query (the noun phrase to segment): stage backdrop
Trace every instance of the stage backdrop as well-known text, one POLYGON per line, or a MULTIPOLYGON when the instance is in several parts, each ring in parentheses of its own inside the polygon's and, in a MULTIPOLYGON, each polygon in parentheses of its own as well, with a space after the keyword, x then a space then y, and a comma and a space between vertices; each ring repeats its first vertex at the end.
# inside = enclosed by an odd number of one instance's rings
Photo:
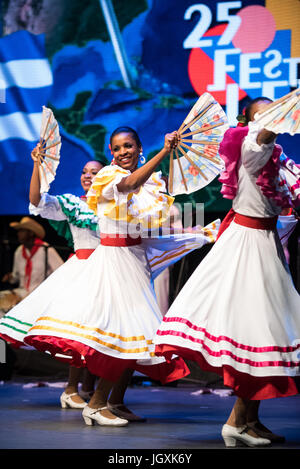
MULTIPOLYGON (((133 126, 141 136, 145 155, 149 157, 162 146, 164 133, 177 129, 200 94, 209 91, 224 107, 232 127, 237 124, 236 117, 250 99, 263 95, 275 99, 299 86, 300 40, 300 4, 299 0, 228 1, 154 0, 3 0, 1 16, 0 61, 0 214, 24 214, 28 212, 28 192, 32 167, 30 152, 38 140, 42 105, 46 105, 52 109, 59 123, 62 139, 61 160, 55 180, 49 191, 54 194, 69 192, 80 195, 82 191, 79 180, 82 167, 88 159, 111 160, 108 148, 109 134, 119 125, 133 126)), ((220 185, 216 179, 208 187, 190 196, 178 196, 177 201, 204 202, 207 211, 222 211, 229 207, 219 194, 220 185)), ((285 153, 300 163, 300 137, 281 136, 278 140, 284 147, 285 153)), ((162 166, 163 172, 168 173, 168 160, 162 166)))

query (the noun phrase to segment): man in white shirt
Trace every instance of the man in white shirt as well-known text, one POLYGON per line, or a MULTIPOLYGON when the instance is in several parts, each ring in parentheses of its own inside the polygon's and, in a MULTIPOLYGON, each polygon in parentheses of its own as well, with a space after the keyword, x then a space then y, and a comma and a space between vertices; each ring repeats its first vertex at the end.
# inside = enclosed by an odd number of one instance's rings
POLYGON ((24 217, 18 222, 9 223, 11 227, 17 230, 18 239, 20 243, 14 254, 13 267, 12 272, 5 274, 2 280, 4 282, 8 282, 12 284, 18 283, 18 287, 11 290, 7 290, 0 292, 3 301, 12 302, 12 306, 29 294, 47 277, 64 262, 55 249, 43 241, 45 234, 44 228, 34 220, 29 217, 24 217))

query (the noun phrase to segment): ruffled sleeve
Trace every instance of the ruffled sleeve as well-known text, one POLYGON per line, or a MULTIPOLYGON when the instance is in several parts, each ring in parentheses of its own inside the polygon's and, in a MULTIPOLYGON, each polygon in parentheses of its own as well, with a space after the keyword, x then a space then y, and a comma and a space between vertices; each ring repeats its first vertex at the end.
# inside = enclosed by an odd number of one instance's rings
POLYGON ((73 235, 70 229, 70 225, 83 229, 88 229, 96 233, 98 229, 98 218, 88 207, 86 203, 78 197, 71 194, 58 195, 57 198, 60 208, 66 219, 63 221, 53 220, 49 219, 49 223, 56 231, 59 235, 65 238, 69 246, 74 247, 74 242, 73 235))
POLYGON ((222 184, 221 192, 224 198, 233 200, 237 192, 238 184, 238 170, 241 153, 241 148, 242 142, 248 132, 248 127, 237 127, 228 129, 225 133, 219 149, 220 156, 224 162, 225 168, 220 175, 219 180, 222 184))
POLYGON ((257 143, 257 136, 261 128, 259 123, 250 121, 247 127, 238 127, 229 129, 225 132, 223 140, 220 146, 220 155, 225 164, 225 169, 221 174, 219 180, 222 184, 221 192, 224 198, 234 199, 237 193, 238 185, 238 173, 240 160, 248 173, 257 177, 256 182, 265 197, 273 199, 277 206, 286 207, 291 205, 289 196, 286 184, 281 184, 279 178, 281 147, 274 143, 259 145, 257 143))
POLYGON ((169 211, 174 199, 165 193, 166 189, 164 180, 161 177, 161 173, 153 173, 150 177, 140 188, 137 192, 124 193, 119 192, 117 186, 121 180, 131 174, 129 171, 125 170, 115 164, 114 166, 108 166, 99 171, 87 195, 87 202, 90 209, 97 213, 97 208, 100 203, 102 214, 114 220, 121 220, 134 223, 140 223, 146 227, 150 224, 151 227, 158 226, 167 218, 169 211))
POLYGON ((98 220, 94 213, 88 208, 87 204, 78 197, 71 194, 65 194, 56 196, 52 196, 47 193, 43 193, 38 206, 34 206, 30 202, 29 209, 30 214, 34 215, 38 215, 49 220, 60 222, 64 221, 80 228, 88 228, 94 231, 96 231, 98 227, 98 220))
POLYGON ((78 197, 71 194, 66 194, 55 196, 50 195, 47 193, 43 193, 40 201, 37 207, 32 204, 29 205, 29 212, 33 215, 39 215, 44 218, 48 219, 49 223, 59 235, 65 238, 69 246, 73 248, 73 236, 69 225, 77 226, 75 227, 89 229, 96 232, 99 229, 97 216, 90 210, 85 202, 78 197))
POLYGON ((90 210, 86 202, 85 202, 78 197, 71 194, 65 194, 56 197, 60 205, 61 210, 70 224, 79 228, 87 228, 93 231, 97 231, 98 227, 98 219, 92 210, 90 210))
POLYGON ((41 195, 41 199, 37 207, 32 204, 29 204, 29 213, 33 215, 48 219, 50 225, 54 228, 58 235, 64 237, 69 247, 73 248, 73 237, 68 223, 67 216, 62 209, 58 197, 47 194, 49 193, 44 193, 41 195))
POLYGON ((161 172, 157 172, 152 174, 140 189, 138 193, 133 195, 130 201, 129 208, 130 215, 135 218, 139 219, 139 221, 144 228, 149 228, 154 229, 161 226, 165 222, 169 215, 170 209, 174 201, 174 198, 166 194, 166 188, 165 181, 162 179, 161 172))
POLYGON ((68 219, 61 209, 61 207, 57 197, 56 196, 52 196, 47 193, 43 193, 40 200, 38 206, 34 206, 33 204, 29 203, 29 213, 36 216, 40 216, 43 218, 55 220, 60 221, 68 219))
POLYGON ((96 176, 90 189, 87 195, 87 203, 90 209, 96 214, 98 204, 102 204, 104 215, 111 216, 117 207, 122 206, 127 203, 129 194, 119 192, 117 186, 124 177, 130 175, 130 172, 116 165, 108 166, 101 169, 96 176))

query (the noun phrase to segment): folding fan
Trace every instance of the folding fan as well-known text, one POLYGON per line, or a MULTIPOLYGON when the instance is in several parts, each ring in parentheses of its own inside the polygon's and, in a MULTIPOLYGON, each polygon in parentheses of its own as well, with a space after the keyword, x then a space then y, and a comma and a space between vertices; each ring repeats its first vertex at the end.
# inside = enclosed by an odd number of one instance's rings
POLYGON ((43 105, 42 121, 40 133, 40 139, 39 143, 40 145, 38 154, 41 186, 40 193, 48 192, 51 183, 54 179, 60 158, 61 138, 60 137, 58 124, 54 117, 52 110, 44 106, 43 105))
POLYGON ((219 103, 208 93, 204 93, 197 101, 187 116, 178 130, 179 138, 178 147, 170 152, 169 187, 169 193, 172 195, 192 193, 204 187, 212 181, 222 170, 224 166, 223 161, 219 155, 219 146, 225 132, 229 127, 226 115, 219 103))
POLYGON ((300 87, 279 99, 267 105, 263 110, 256 113, 254 117, 254 120, 262 124, 264 128, 277 134, 287 133, 293 135, 300 132, 300 87))

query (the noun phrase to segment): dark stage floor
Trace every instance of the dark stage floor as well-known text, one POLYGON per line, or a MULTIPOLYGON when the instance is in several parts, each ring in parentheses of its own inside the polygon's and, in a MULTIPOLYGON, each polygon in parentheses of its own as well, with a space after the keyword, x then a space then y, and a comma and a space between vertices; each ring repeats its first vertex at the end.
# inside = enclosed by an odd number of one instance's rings
MULTIPOLYGON (((0 449, 108 449, 114 454, 116 449, 192 449, 225 449, 220 433, 222 426, 228 415, 235 400, 234 396, 223 396, 216 394, 217 390, 206 394, 200 394, 199 387, 178 383, 177 387, 149 386, 131 386, 126 393, 126 402, 133 411, 147 418, 145 423, 133 423, 121 428, 103 427, 97 425, 90 427, 85 425, 80 410, 61 409, 59 405, 59 397, 62 391, 63 382, 47 382, 43 377, 42 382, 48 385, 41 387, 36 387, 38 381, 35 377, 32 381, 19 379, 0 383, 0 449)), ((270 447, 266 451, 274 449, 300 449, 300 396, 290 398, 269 400, 261 404, 261 420, 274 431, 286 437, 287 443, 270 447)))

